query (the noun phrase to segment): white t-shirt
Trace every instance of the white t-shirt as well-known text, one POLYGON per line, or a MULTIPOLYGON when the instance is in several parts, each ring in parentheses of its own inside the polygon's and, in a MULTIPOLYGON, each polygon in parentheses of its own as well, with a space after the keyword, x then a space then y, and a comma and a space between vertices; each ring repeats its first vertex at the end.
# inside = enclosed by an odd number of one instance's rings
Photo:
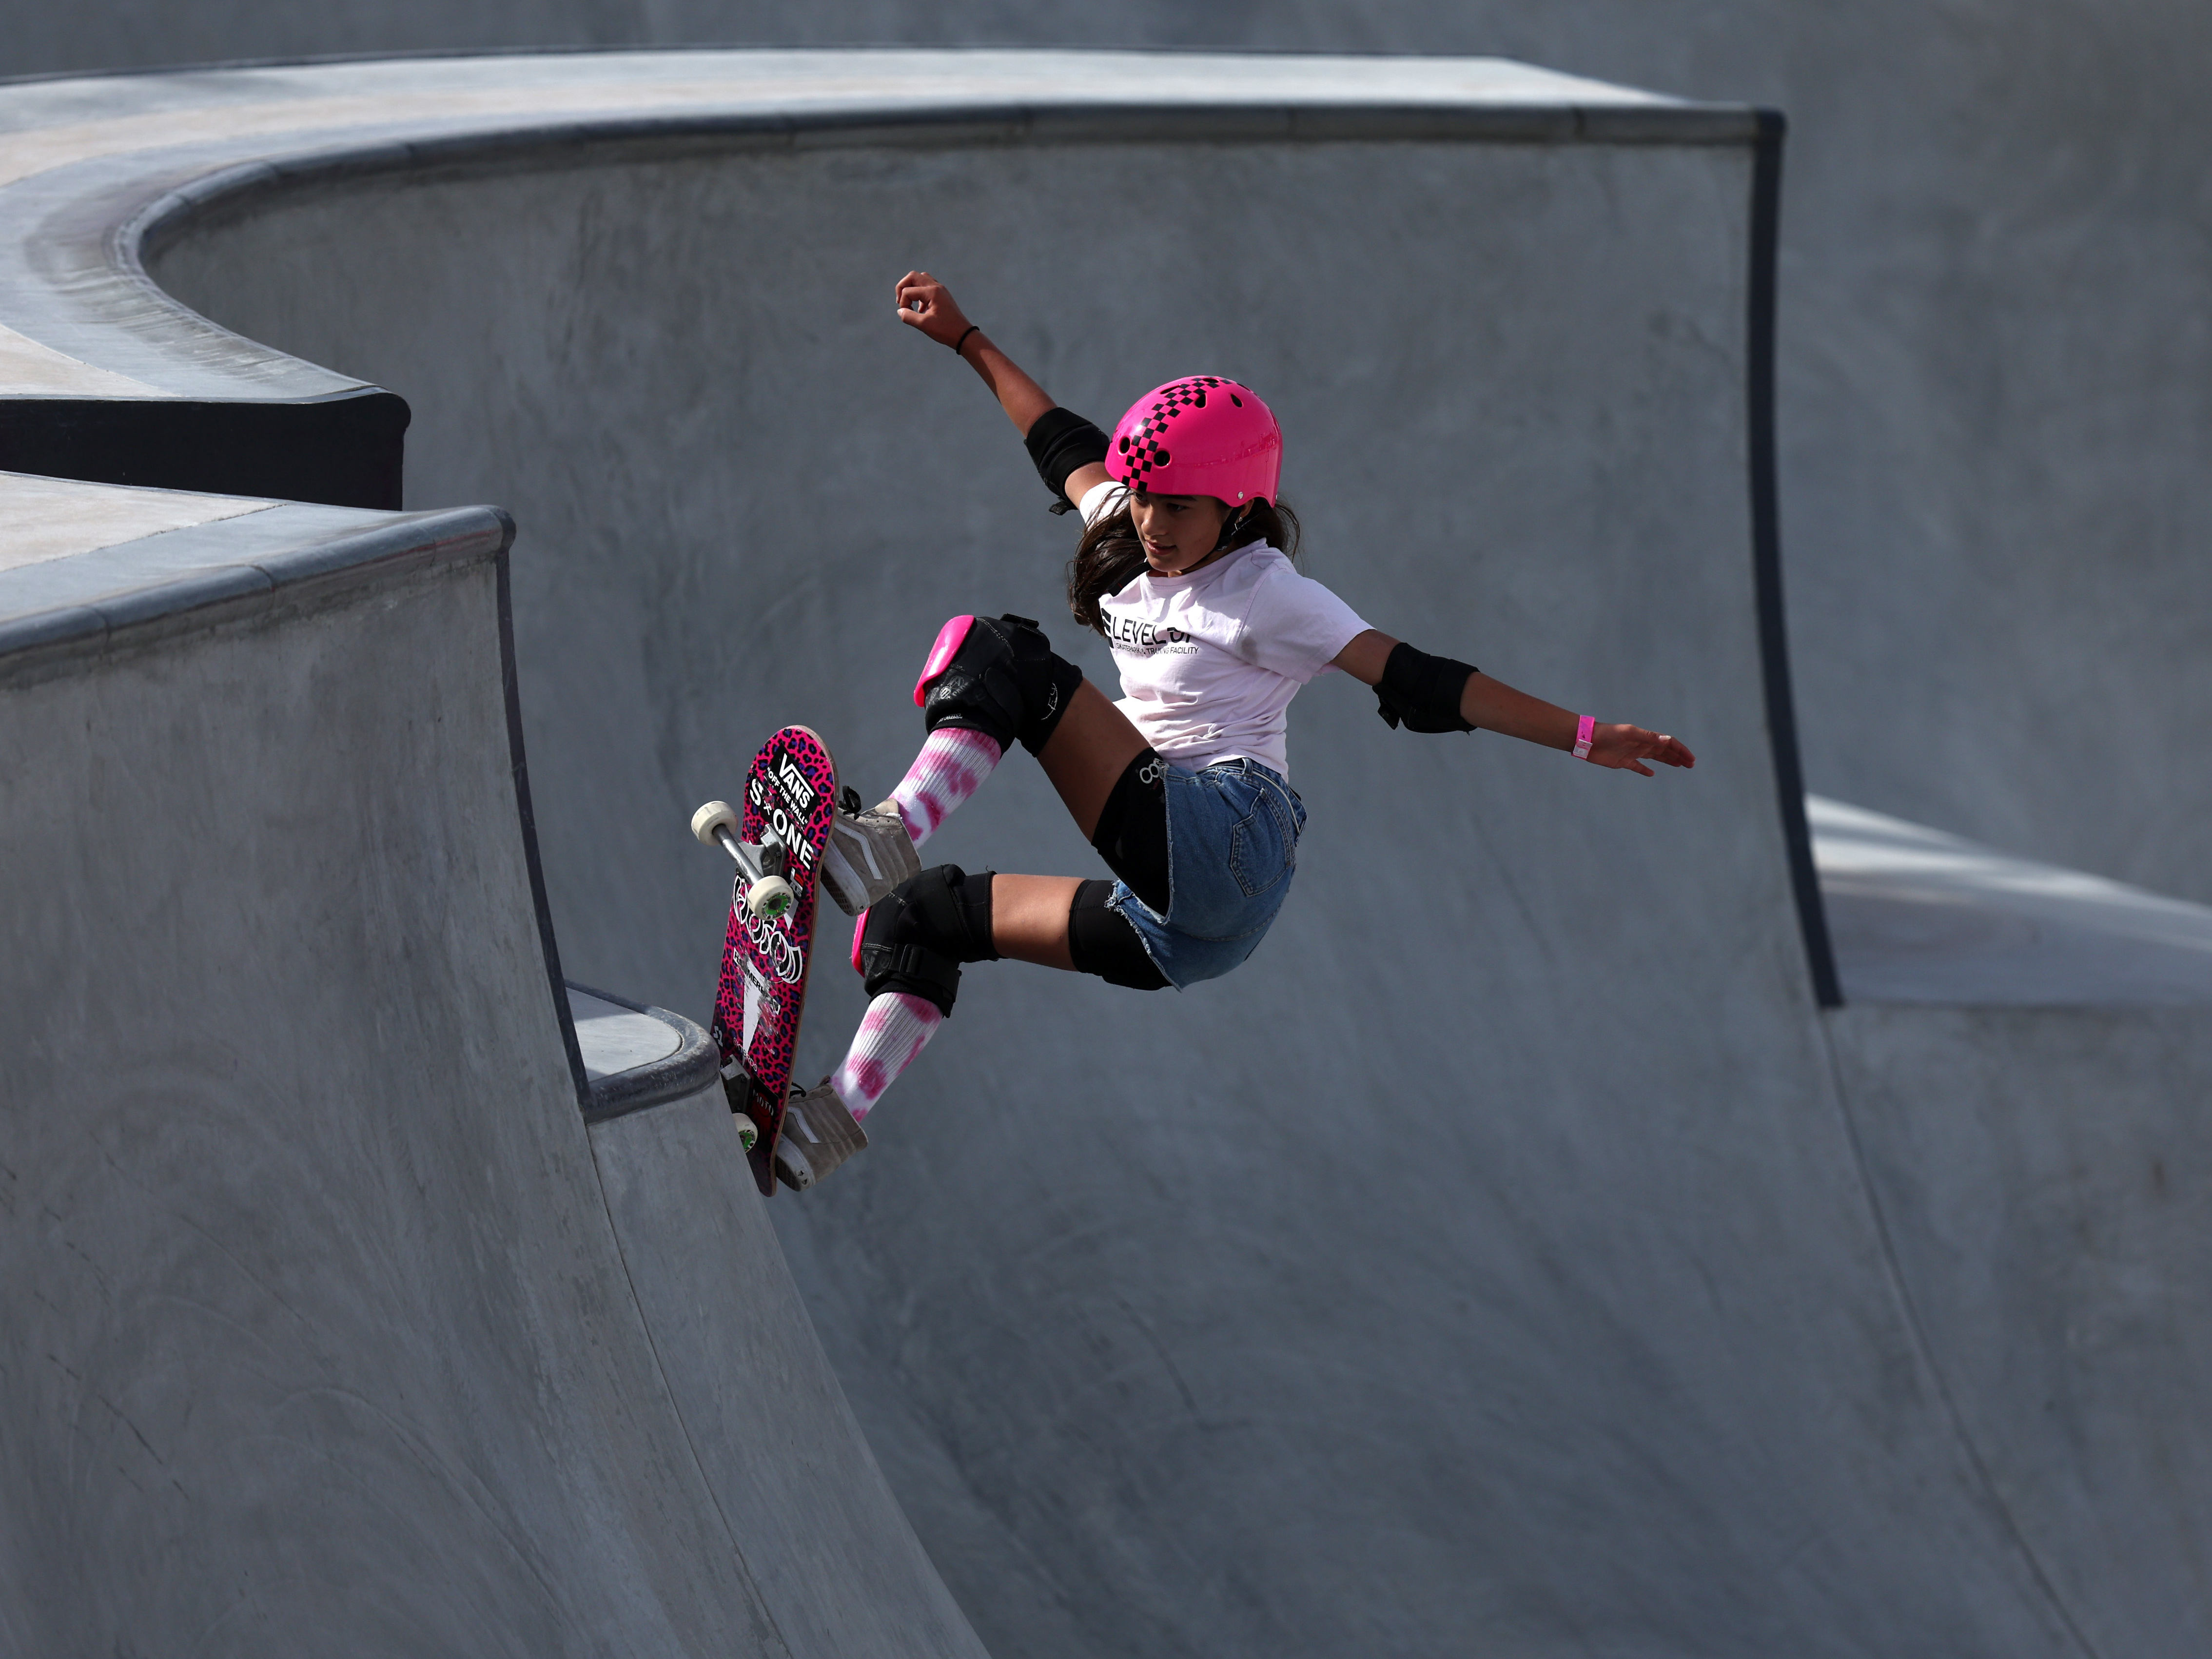
MULTIPOLYGON (((1186 575, 1168 578, 1146 571, 1099 605, 1125 694, 1117 704, 1156 751, 1191 770, 1237 757, 1249 757, 1286 776, 1286 708, 1298 690, 1369 625, 1327 587, 1298 574, 1285 554, 1261 541, 1237 550, 1186 575)), ((1080 505, 1087 523, 1114 506, 1121 485, 1109 482, 1086 493, 1080 505)))

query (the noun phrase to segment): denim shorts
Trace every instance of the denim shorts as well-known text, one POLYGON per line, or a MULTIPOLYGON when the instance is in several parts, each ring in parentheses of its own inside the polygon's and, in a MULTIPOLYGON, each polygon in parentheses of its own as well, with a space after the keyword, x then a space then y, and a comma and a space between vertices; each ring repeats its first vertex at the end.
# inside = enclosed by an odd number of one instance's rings
POLYGON ((1131 923, 1156 966, 1178 988, 1226 974, 1244 962, 1264 937, 1288 892, 1296 867, 1296 845, 1307 816, 1302 803, 1279 773, 1248 758, 1235 758, 1194 772, 1170 764, 1164 769, 1170 902, 1164 916, 1146 905, 1126 884, 1116 880, 1107 904, 1131 923))

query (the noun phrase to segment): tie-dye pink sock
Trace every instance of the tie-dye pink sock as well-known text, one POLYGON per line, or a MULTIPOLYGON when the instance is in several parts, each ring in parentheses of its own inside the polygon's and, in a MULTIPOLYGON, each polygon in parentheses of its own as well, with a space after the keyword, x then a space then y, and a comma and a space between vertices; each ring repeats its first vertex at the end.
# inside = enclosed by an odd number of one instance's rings
POLYGON ((888 991, 872 999, 856 1033, 845 1060, 830 1076, 832 1088, 856 1120, 865 1119, 888 1087, 920 1054, 945 1019, 935 1006, 921 997, 888 991))
POLYGON ((991 738, 970 730, 947 727, 931 732, 906 775, 890 797, 917 849, 958 805, 972 795, 997 765, 1002 755, 999 746, 991 738))

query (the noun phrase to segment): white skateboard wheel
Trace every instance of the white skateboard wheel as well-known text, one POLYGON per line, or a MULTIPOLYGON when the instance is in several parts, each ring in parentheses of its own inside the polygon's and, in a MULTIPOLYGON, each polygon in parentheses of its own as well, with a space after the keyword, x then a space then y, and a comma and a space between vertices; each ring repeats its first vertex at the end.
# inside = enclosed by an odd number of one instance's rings
POLYGON ((746 891, 746 908, 754 919, 773 921, 786 914, 793 906, 796 896, 788 881, 780 876, 768 876, 752 884, 746 891))
POLYGON ((714 799, 702 805, 695 811, 691 820, 691 830, 696 838, 708 847, 717 847, 716 830, 726 827, 734 836, 739 827, 739 817, 728 803, 714 799))
POLYGON ((738 1133, 742 1150, 750 1153, 757 1142, 757 1129, 751 1121, 742 1114, 738 1114, 738 1133))

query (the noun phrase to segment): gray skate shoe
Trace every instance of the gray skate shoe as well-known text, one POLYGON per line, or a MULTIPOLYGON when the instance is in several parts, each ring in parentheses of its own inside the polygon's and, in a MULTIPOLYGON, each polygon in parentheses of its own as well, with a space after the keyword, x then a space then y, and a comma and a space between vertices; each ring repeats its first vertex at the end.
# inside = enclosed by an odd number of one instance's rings
POLYGON ((917 852, 893 802, 887 800, 865 811, 858 810, 859 797, 848 791, 840 801, 821 866, 820 885, 848 915, 859 915, 920 869, 917 852))
POLYGON ((783 1183, 795 1191, 806 1190, 869 1143, 864 1131, 825 1079, 814 1088, 792 1096, 775 1156, 775 1173, 783 1183))

